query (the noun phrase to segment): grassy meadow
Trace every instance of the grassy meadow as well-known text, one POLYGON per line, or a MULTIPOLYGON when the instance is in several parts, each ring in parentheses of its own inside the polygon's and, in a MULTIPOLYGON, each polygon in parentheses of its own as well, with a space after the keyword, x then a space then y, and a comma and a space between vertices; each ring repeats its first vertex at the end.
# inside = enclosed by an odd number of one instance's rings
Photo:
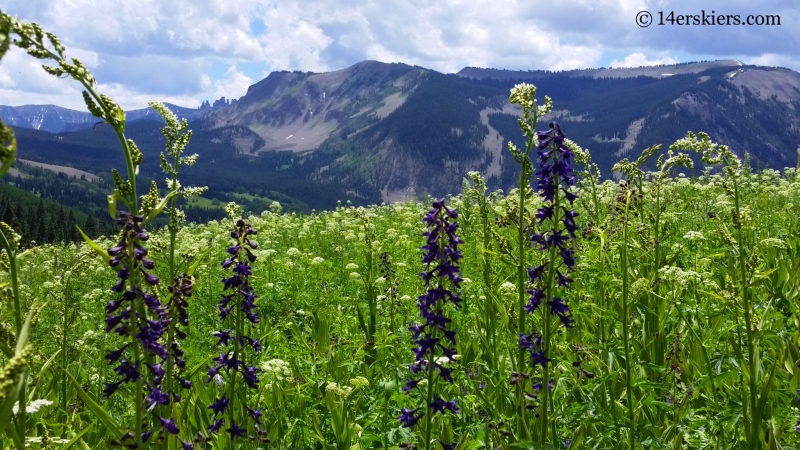
MULTIPOLYGON (((661 186, 660 211, 655 210, 654 184, 645 181, 625 238, 620 231, 620 185, 608 181, 595 186, 596 204, 584 188, 575 204, 581 219, 574 284, 566 299, 572 307, 575 326, 565 331, 553 353, 554 435, 577 448, 623 448, 628 432, 645 448, 733 448, 741 439, 743 370, 738 361, 746 347, 736 282, 737 245, 731 238, 733 205, 722 186, 721 174, 694 179, 670 178, 661 186), (621 248, 627 247, 627 295, 624 299, 621 248), (625 357, 632 366, 631 394, 625 388, 625 357), (625 421, 628 396, 634 405, 634 425, 625 421), (625 355, 622 333, 630 333, 630 354, 625 355), (655 238, 654 216, 660 215, 658 242, 655 238), (623 301, 629 304, 629 316, 621 317, 623 301), (664 260, 654 266, 657 248, 664 260)), ((251 281, 260 296, 257 305, 263 319, 256 328, 264 347, 257 361, 264 374, 258 392, 251 394, 262 408, 271 443, 263 448, 395 448, 411 436, 397 421, 399 409, 411 403, 401 389, 409 375, 405 365, 413 361, 409 325, 417 316, 416 300, 425 288, 419 277, 425 204, 409 202, 361 209, 342 206, 335 211, 304 215, 267 212, 247 219, 259 232, 251 281), (374 335, 368 338, 359 322, 374 305, 377 321, 374 335), (391 273, 379 264, 385 252, 391 273)), ((451 394, 459 399, 460 413, 439 425, 462 441, 460 448, 510 448, 516 437, 516 396, 511 382, 518 345, 515 268, 503 253, 515 244, 515 192, 482 194, 472 187, 449 203, 458 210, 463 248, 463 307, 451 315, 459 336, 451 394)), ((103 385, 115 377, 103 356, 120 338, 103 332, 104 310, 114 278, 106 263, 85 245, 42 246, 20 260, 21 293, 29 309, 46 304, 38 313, 30 338, 36 350, 31 367, 31 398, 53 402, 30 414, 31 435, 68 439, 95 423, 81 439, 94 449, 110 435, 58 368, 61 363, 95 401, 102 399, 103 385)), ((778 448, 796 448, 798 325, 800 258, 800 180, 792 168, 782 174, 771 170, 743 176, 740 187, 743 229, 756 330, 759 334, 759 380, 769 383, 764 430, 779 441, 778 448)), ((195 389, 182 399, 179 414, 187 437, 210 425, 208 406, 224 386, 206 382, 206 369, 216 341, 218 298, 222 292, 220 260, 229 244, 230 221, 188 225, 177 238, 178 271, 197 265, 195 290, 189 302, 190 325, 184 345, 189 368, 199 367, 192 379, 195 389)), ((167 230, 155 230, 149 242, 156 268, 166 268, 167 230)), ((103 404, 121 423, 130 420, 127 401, 113 398, 103 404)), ((4 322, 9 323, 9 303, 3 303, 4 322)), ((538 205, 532 200, 525 208, 533 212, 538 205)))

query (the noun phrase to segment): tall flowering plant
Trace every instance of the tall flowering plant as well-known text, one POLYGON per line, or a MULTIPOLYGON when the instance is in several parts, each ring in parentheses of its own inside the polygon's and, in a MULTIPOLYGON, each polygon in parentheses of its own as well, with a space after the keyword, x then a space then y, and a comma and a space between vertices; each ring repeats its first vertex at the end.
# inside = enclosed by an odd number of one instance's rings
MULTIPOLYGON (((250 249, 257 249, 257 243, 251 239, 258 232, 242 219, 238 219, 230 235, 234 242, 228 249, 228 256, 222 263, 222 268, 232 270, 232 276, 223 279, 224 291, 218 306, 219 316, 223 324, 223 329, 213 334, 218 340, 217 345, 225 349, 213 360, 216 364, 208 368, 208 383, 222 373, 226 374, 228 391, 208 407, 214 415, 212 424, 208 427, 208 431, 215 434, 224 429, 233 445, 236 438, 244 438, 247 434, 247 428, 242 426, 247 419, 252 420, 253 428, 260 437, 268 433, 261 428, 262 410, 250 408, 247 404, 247 396, 242 387, 252 390, 258 390, 258 368, 254 365, 248 365, 245 358, 249 348, 252 352, 260 353, 262 349, 260 341, 249 334, 259 321, 259 315, 254 311, 257 296, 249 282, 252 272, 250 264, 257 259, 250 249), (241 405, 237 405, 237 399, 241 405)), ((226 208, 231 218, 238 216, 236 206, 231 204, 226 208)), ((268 438, 262 437, 268 443, 268 438)))
POLYGON ((541 367, 541 383, 531 376, 534 388, 540 398, 539 416, 541 426, 538 438, 541 444, 546 444, 551 418, 549 417, 551 380, 549 363, 552 357, 552 337, 558 324, 569 329, 572 325, 572 313, 562 297, 558 295, 558 289, 567 289, 573 280, 568 275, 575 267, 574 251, 569 244, 578 229, 575 219, 578 215, 571 206, 578 196, 570 190, 575 180, 571 165, 574 154, 572 148, 576 146, 568 141, 557 123, 551 122, 547 131, 537 133, 537 150, 539 167, 536 173, 538 180, 536 187, 543 204, 536 212, 536 229, 531 234, 530 240, 544 253, 542 263, 528 269, 529 282, 528 301, 525 307, 528 314, 541 313, 543 330, 533 330, 530 334, 520 333, 520 348, 528 352, 532 363, 531 370, 541 367))
MULTIPOLYGON (((451 328, 452 320, 444 315, 448 302, 459 308, 461 301, 459 293, 461 280, 458 261, 463 257, 457 246, 463 243, 456 233, 458 227, 456 210, 447 207, 444 199, 435 201, 423 220, 428 229, 423 234, 426 238, 426 244, 420 248, 423 252, 422 261, 426 269, 419 274, 426 284, 426 291, 417 301, 421 322, 415 322, 409 329, 413 334, 415 362, 407 366, 412 374, 403 388, 404 392, 419 391, 424 403, 413 409, 403 408, 399 419, 400 425, 412 429, 424 417, 421 444, 426 450, 430 450, 433 418, 437 414, 458 414, 457 400, 447 400, 441 397, 436 384, 440 379, 453 384, 452 370, 445 365, 455 359, 456 331, 451 328)), ((456 446, 438 439, 443 449, 451 449, 456 446)))
MULTIPOLYGON (((139 396, 133 400, 143 402, 143 407, 135 405, 137 430, 143 430, 140 436, 128 432, 119 443, 125 446, 127 441, 138 446, 147 441, 155 429, 145 430, 143 413, 159 406, 168 404, 170 400, 169 394, 161 390, 161 383, 165 373, 161 365, 168 357, 167 348, 160 342, 169 320, 166 311, 156 296, 144 290, 159 283, 158 278, 148 271, 154 270, 154 263, 147 258, 148 251, 143 244, 150 237, 141 227, 144 217, 122 212, 116 223, 123 228, 116 246, 108 249, 109 265, 117 270, 117 281, 111 289, 115 296, 106 306, 106 332, 112 332, 128 338, 123 346, 108 353, 106 357, 109 363, 115 365, 114 370, 119 378, 105 386, 104 393, 107 398, 118 390, 123 383, 136 383, 136 393, 144 392, 143 399, 139 396)), ((158 417, 168 432, 177 434, 178 430, 172 420, 158 417)))
MULTIPOLYGON (((106 306, 106 331, 120 335, 125 343, 110 352, 105 357, 117 375, 116 379, 104 387, 106 397, 115 393, 123 384, 133 384, 131 406, 136 420, 128 433, 110 415, 92 401, 87 402, 104 418, 104 424, 113 437, 110 443, 131 448, 143 448, 160 427, 172 434, 178 433, 178 428, 172 419, 163 417, 170 410, 162 407, 170 403, 170 395, 160 387, 165 376, 164 362, 170 358, 168 348, 161 342, 172 318, 153 291, 159 280, 153 273, 154 263, 148 258, 146 224, 160 214, 169 200, 178 193, 177 183, 173 183, 165 197, 160 199, 158 186, 153 181, 147 194, 139 196, 136 178, 144 156, 134 142, 125 137, 125 115, 121 107, 105 95, 98 92, 96 80, 79 60, 66 58, 66 49, 54 34, 45 32, 35 23, 20 22, 0 11, 0 58, 12 43, 37 59, 48 60, 55 64, 42 66, 47 73, 59 77, 67 76, 82 84, 84 101, 90 113, 112 128, 120 143, 126 164, 126 177, 113 169, 114 192, 108 196, 109 213, 121 228, 117 244, 105 251, 81 232, 87 243, 117 271, 117 281, 111 288, 113 297, 106 306), (119 202, 126 210, 117 214, 119 202)), ((3 162, 0 175, 11 165, 6 163, 13 159, 14 139, 8 128, 0 125, 0 158, 3 162)), ((17 415, 17 434, 21 441, 25 435, 25 417, 23 412, 17 415)), ((24 382, 19 390, 20 410, 24 411, 26 395, 24 382)), ((75 379, 69 376, 81 397, 87 396, 75 379)), ((176 320, 185 321, 185 314, 177 313, 176 320)), ((188 135, 181 143, 188 142, 188 135)))

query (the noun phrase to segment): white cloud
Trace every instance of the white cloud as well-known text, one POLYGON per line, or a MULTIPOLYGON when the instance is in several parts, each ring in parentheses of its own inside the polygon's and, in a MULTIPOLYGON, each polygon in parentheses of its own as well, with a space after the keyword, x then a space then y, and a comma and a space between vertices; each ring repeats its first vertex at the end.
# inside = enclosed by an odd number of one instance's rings
MULTIPOLYGON (((745 0, 708 0, 701 8, 688 0, 563 0, 552 9, 524 0, 399 0, 392 2, 363 0, 155 0, 4 0, 3 10, 37 22, 60 37, 67 46, 68 55, 81 58, 101 82, 113 87, 123 101, 140 106, 142 97, 184 99, 194 104, 223 95, 234 98, 247 91, 245 84, 255 82, 241 72, 244 64, 261 65, 268 70, 328 71, 341 69, 365 59, 413 64, 444 72, 454 72, 465 66, 519 69, 572 69, 596 66, 606 52, 628 57, 611 62, 613 68, 675 63, 697 55, 727 59, 735 57, 745 62, 800 68, 795 50, 800 44, 800 29, 789 25, 800 21, 800 10, 792 2, 780 1, 760 11, 745 0), (659 11, 698 15, 701 9, 729 14, 781 14, 782 26, 770 27, 636 26, 635 17, 639 11, 649 10, 657 22, 659 11), (252 22, 263 23, 265 31, 257 36, 250 31, 252 22)), ((34 59, 11 53, 0 64, 0 89, 6 89, 0 103, 30 99, 29 104, 47 97, 54 103, 75 92, 74 86, 43 73, 34 59)))
POLYGON ((771 66, 785 67, 796 71, 800 71, 800 58, 793 56, 781 55, 770 53, 755 57, 744 57, 738 58, 743 64, 771 66))
POLYGON ((207 82, 206 91, 213 92, 211 98, 216 99, 223 97, 230 99, 236 99, 241 97, 247 92, 247 88, 254 83, 254 80, 237 70, 236 66, 231 66, 226 72, 224 78, 214 81, 207 78, 207 82))
POLYGON ((637 52, 625 57, 622 61, 614 60, 610 63, 610 68, 628 68, 648 66, 665 65, 675 64, 679 62, 677 59, 667 56, 656 59, 649 60, 645 54, 637 52))

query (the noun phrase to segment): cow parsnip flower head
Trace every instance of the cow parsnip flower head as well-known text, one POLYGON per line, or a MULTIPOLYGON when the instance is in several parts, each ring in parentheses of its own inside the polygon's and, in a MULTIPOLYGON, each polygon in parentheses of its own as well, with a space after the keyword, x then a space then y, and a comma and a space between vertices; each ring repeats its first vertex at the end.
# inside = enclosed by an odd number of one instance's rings
POLYGON ((522 115, 522 119, 517 119, 524 132, 528 130, 533 133, 537 118, 547 115, 552 109, 552 100, 546 96, 544 98, 544 104, 537 106, 535 98, 536 92, 536 86, 526 83, 522 83, 514 86, 511 91, 509 99, 510 103, 519 105, 523 108, 522 115))

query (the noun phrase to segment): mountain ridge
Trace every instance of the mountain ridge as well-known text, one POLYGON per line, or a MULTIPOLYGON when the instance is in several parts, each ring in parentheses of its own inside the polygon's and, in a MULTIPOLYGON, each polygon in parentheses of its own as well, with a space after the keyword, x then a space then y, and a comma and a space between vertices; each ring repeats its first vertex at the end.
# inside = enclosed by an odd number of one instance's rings
MULTIPOLYGON (((201 160, 188 174, 194 184, 216 184, 218 191, 236 185, 248 191, 283 192, 303 204, 329 207, 332 195, 362 203, 405 200, 426 194, 439 195, 459 192, 464 174, 472 169, 484 174, 491 189, 508 189, 516 183, 518 168, 506 150, 508 143, 525 144, 516 122, 520 109, 508 102, 509 91, 517 82, 535 83, 540 103, 545 94, 554 100, 554 110, 540 122, 558 120, 568 137, 589 150, 605 177, 619 159, 636 157, 642 149, 658 143, 667 146, 690 131, 705 131, 740 155, 748 150, 755 164, 776 168, 795 164, 795 151, 800 142, 800 74, 787 69, 745 65, 735 60, 625 69, 590 69, 556 72, 465 68, 453 75, 415 66, 366 61, 329 73, 275 71, 249 87, 247 93, 237 100, 220 102, 191 121, 201 160), (324 203, 314 196, 314 189, 327 189, 324 203), (231 172, 219 164, 236 166, 231 172)), ((80 131, 51 135, 27 133, 20 143, 20 155, 62 164, 70 154, 78 161, 83 153, 95 155, 83 163, 106 166, 90 134, 80 131)), ((158 122, 130 113, 128 117, 137 116, 142 125, 129 127, 130 135, 148 156, 160 152, 158 122)), ((113 146, 110 138, 102 146, 113 146)))

